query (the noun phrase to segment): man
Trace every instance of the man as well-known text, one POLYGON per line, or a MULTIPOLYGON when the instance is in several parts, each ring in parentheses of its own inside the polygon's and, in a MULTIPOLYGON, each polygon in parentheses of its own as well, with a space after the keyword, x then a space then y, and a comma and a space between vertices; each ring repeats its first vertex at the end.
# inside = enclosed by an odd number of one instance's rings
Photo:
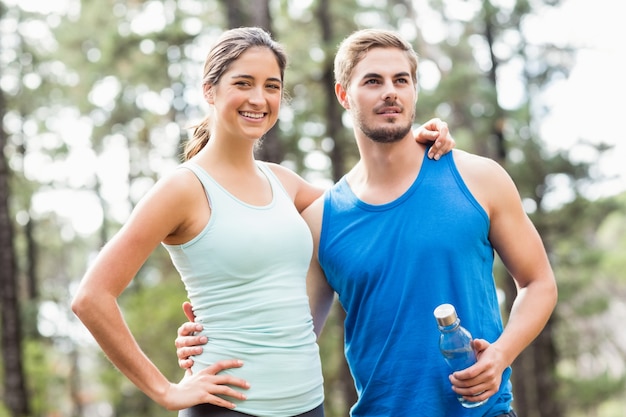
POLYGON ((511 406, 510 364, 544 327, 555 306, 557 295, 555 280, 541 238, 523 210, 517 190, 507 173, 492 160, 454 150, 436 162, 424 157, 428 148, 414 141, 411 129, 417 97, 417 57, 409 44, 392 32, 380 30, 361 30, 344 39, 335 58, 336 97, 351 115, 361 159, 350 172, 303 213, 313 234, 316 251, 306 280, 316 332, 320 333, 336 292, 345 311, 345 352, 359 397, 350 414, 355 417, 394 416, 456 417, 467 416, 515 416, 511 406), (478 363, 451 375, 438 349, 438 331, 432 312, 441 303, 453 303, 464 326, 474 334, 478 363), (519 288, 506 328, 503 328, 492 272, 495 249, 519 288), (489 400, 479 408, 463 408, 457 400, 457 393, 474 402, 489 400))

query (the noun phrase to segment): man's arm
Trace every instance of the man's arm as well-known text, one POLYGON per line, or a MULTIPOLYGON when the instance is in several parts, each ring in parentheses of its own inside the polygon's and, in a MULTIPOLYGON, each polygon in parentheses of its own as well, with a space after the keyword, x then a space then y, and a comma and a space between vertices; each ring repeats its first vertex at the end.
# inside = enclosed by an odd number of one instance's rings
POLYGON ((191 368, 194 362, 192 356, 201 354, 203 350, 202 346, 208 342, 208 338, 202 335, 198 335, 203 329, 202 325, 195 322, 195 317, 191 303, 186 300, 182 306, 183 311, 189 321, 182 324, 178 329, 175 341, 175 345, 177 349, 177 355, 180 367, 186 370, 188 374, 191 374, 191 368))
POLYGON ((457 393, 464 395, 484 394, 474 397, 475 401, 494 395, 499 388, 502 373, 539 334, 545 326, 555 307, 557 299, 557 285, 541 237, 523 209, 518 191, 510 177, 501 166, 494 161, 457 151, 455 155, 455 160, 467 185, 489 215, 490 223, 489 239, 515 282, 517 293, 505 328, 502 334, 494 343, 490 344, 483 340, 476 340, 474 346, 478 353, 478 363, 466 370, 454 373, 451 379, 457 393))
POLYGON ((334 299, 334 291, 327 282, 325 275, 318 261, 318 252, 322 220, 324 200, 324 195, 310 205, 302 214, 310 229, 313 239, 313 254, 307 276, 306 284, 310 307, 313 320, 315 333, 319 337, 329 313, 334 299))

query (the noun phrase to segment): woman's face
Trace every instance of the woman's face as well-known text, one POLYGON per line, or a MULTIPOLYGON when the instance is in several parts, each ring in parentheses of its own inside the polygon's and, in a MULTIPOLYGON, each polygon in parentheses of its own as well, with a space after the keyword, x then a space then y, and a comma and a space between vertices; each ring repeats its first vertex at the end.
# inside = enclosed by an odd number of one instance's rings
POLYGON ((270 49, 263 47, 253 47, 244 52, 238 59, 232 62, 228 70, 222 75, 217 85, 205 85, 205 96, 210 105, 214 105, 214 127, 212 131, 212 138, 219 139, 221 135, 256 140, 263 136, 277 121, 283 91, 281 72, 274 53, 270 49))

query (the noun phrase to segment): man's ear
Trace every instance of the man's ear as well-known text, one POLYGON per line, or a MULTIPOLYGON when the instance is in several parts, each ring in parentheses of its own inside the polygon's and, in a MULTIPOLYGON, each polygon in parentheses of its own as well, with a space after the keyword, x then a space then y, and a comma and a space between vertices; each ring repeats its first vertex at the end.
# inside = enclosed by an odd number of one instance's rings
POLYGON ((206 83, 203 86, 203 94, 206 101, 210 104, 214 104, 214 90, 213 85, 206 83))
POLYGON ((350 106, 346 90, 341 84, 337 83, 335 85, 335 93, 337 98, 339 102, 346 110, 350 110, 350 106))

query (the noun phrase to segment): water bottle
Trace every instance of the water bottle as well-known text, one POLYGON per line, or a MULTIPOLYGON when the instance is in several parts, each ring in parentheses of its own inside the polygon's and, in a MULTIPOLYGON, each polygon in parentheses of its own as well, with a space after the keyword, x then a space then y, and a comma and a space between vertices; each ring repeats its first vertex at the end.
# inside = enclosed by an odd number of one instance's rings
MULTIPOLYGON (((433 311, 440 331, 439 348, 445 360, 452 369, 453 372, 468 368, 476 362, 476 356, 474 351, 471 346, 472 336, 466 329, 461 326, 454 306, 450 304, 441 304, 433 311)), ((484 404, 487 400, 479 402, 471 402, 464 399, 462 395, 457 397, 462 406, 468 408, 473 408, 484 404)))

